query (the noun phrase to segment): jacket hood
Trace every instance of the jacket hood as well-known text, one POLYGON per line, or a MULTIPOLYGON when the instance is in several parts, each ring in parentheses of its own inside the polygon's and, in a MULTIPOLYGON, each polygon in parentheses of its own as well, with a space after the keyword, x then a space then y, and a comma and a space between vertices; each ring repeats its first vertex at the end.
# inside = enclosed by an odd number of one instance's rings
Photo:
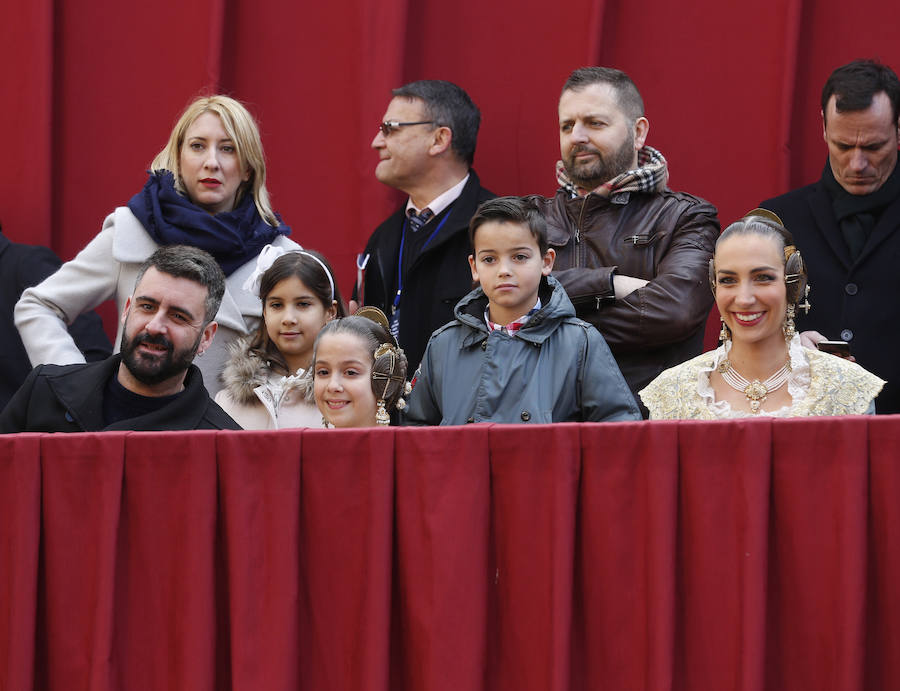
MULTIPOLYGON (((575 317, 574 306, 559 281, 552 276, 542 276, 538 293, 542 307, 517 333, 517 337, 540 344, 551 335, 561 320, 575 317)), ((460 301, 453 310, 457 320, 477 331, 477 335, 473 334, 473 342, 477 342, 490 335, 484 319, 484 312, 488 305, 488 299, 480 285, 460 301)))

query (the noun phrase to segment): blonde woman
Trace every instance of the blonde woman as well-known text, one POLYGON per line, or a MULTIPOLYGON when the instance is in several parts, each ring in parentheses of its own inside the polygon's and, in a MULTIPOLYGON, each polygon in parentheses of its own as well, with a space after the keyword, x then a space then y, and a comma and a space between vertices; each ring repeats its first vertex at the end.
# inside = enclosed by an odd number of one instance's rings
MULTIPOLYGON (((108 299, 115 299, 120 314, 133 286, 139 265, 160 246, 180 244, 203 248, 217 260, 226 275, 226 291, 216 320, 219 325, 217 338, 198 362, 207 389, 214 395, 221 386, 219 374, 227 357, 227 345, 236 338, 254 332, 261 315, 260 299, 241 288, 255 268, 257 255, 268 243, 287 250, 300 247, 286 237, 291 231, 272 210, 266 188, 266 167, 258 127, 245 106, 228 96, 216 95, 196 99, 182 113, 162 151, 154 158, 146 185, 124 206, 117 208, 104 221, 101 231, 78 255, 43 282, 25 291, 15 310, 16 323, 32 364, 67 364, 85 361, 65 329, 76 317, 108 299)), ((123 334, 120 323, 117 343, 123 334)))

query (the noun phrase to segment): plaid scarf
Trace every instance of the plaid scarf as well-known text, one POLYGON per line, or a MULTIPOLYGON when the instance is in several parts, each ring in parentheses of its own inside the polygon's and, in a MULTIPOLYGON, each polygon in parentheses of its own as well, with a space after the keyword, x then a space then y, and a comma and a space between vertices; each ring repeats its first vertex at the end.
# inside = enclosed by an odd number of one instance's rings
POLYGON ((638 168, 624 172, 592 190, 588 190, 579 187, 568 177, 562 160, 556 162, 556 175, 558 183, 573 197, 585 195, 591 193, 608 198, 615 194, 626 192, 643 192, 648 193, 659 192, 665 189, 668 178, 667 161, 659 151, 649 146, 644 146, 638 153, 638 168))

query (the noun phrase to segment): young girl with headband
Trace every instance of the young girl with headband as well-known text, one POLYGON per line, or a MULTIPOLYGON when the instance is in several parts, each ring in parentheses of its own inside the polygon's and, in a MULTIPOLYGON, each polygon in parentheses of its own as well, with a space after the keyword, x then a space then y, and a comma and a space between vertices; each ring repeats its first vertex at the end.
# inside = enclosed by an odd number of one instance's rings
POLYGON ((378 308, 364 307, 353 316, 334 320, 323 328, 316 341, 313 363, 314 395, 325 426, 344 427, 366 427, 391 424, 390 413, 405 406, 402 396, 410 391, 406 381, 407 359, 389 332, 387 318, 378 308))
POLYGON ((322 426, 321 417, 309 399, 310 379, 304 376, 311 363, 314 344, 321 329, 330 321, 345 314, 342 300, 329 265, 322 255, 307 250, 283 252, 269 245, 260 254, 256 271, 245 283, 244 289, 259 294, 262 301, 262 320, 256 332, 249 338, 238 341, 231 348, 231 354, 222 374, 223 389, 215 396, 215 401, 245 429, 272 429, 322 426))

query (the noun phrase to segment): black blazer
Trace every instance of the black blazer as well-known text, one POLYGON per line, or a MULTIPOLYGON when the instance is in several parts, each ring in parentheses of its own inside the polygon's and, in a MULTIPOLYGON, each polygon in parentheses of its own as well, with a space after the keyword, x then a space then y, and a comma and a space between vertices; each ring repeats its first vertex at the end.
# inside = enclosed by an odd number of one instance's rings
POLYGON ((33 370, 0 415, 0 433, 35 432, 69 432, 125 430, 151 431, 172 430, 221 429, 240 430, 240 426, 212 400, 204 386, 201 373, 195 365, 190 365, 184 383, 184 393, 159 410, 105 426, 103 416, 103 398, 107 382, 118 370, 120 359, 118 354, 99 362, 67 365, 40 365, 33 370))
POLYGON ((832 202, 820 181, 775 198, 764 201, 761 206, 777 213, 793 236, 807 266, 810 286, 809 302, 813 306, 808 316, 800 315, 797 320, 798 330, 817 330, 828 338, 849 341, 852 353, 860 365, 888 382, 875 402, 877 413, 900 413, 900 359, 897 355, 897 340, 900 335, 900 198, 894 200, 883 213, 858 259, 852 261, 832 211, 832 202))
MULTIPOLYGON (((473 283, 468 260, 471 250, 468 235, 468 225, 479 204, 497 195, 481 187, 476 171, 470 170, 470 176, 460 195, 446 213, 447 219, 439 233, 414 260, 408 271, 399 306, 401 315, 399 341, 408 359, 410 377, 421 360, 428 340, 433 331, 454 319, 453 310, 457 302, 470 292, 473 283)), ((364 304, 376 306, 389 315, 393 305, 400 243, 405 214, 405 204, 375 229, 365 249, 370 258, 366 269, 364 283, 364 304)), ((441 213, 418 232, 429 233, 444 219, 441 213)))

